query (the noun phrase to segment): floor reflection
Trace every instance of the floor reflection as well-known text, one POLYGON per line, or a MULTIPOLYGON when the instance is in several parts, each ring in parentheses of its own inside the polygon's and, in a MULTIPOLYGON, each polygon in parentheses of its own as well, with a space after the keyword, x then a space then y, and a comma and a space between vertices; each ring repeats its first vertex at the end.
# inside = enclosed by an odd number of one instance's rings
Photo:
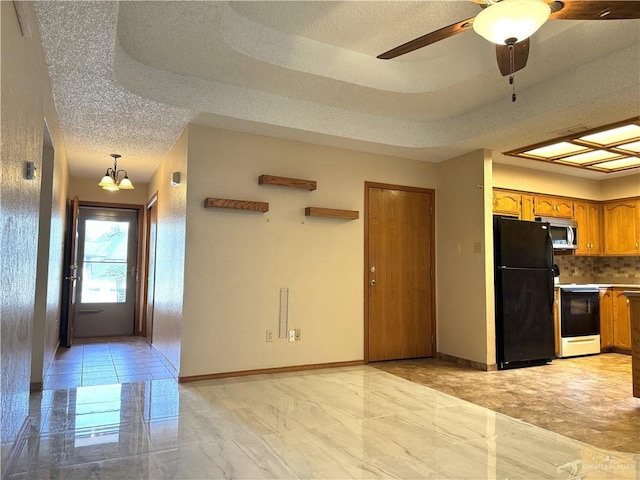
POLYGON ((171 379, 46 391, 32 398, 33 430, 16 471, 9 478, 18 479, 107 478, 132 479, 289 478, 457 478, 566 479, 637 478, 640 468, 640 456, 602 450, 370 367, 366 366, 179 384, 171 379))

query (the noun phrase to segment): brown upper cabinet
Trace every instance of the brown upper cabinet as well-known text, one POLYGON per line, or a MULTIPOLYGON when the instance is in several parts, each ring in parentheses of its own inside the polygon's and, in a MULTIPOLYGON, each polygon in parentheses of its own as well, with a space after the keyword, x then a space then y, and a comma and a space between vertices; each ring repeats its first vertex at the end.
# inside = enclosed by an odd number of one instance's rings
POLYGON ((601 205, 595 202, 579 201, 574 201, 574 219, 577 223, 577 248, 575 252, 578 255, 603 255, 602 234, 601 221, 602 217, 601 212, 601 205))
POLYGON ((495 214, 512 216, 520 218, 521 208, 521 194, 516 192, 493 189, 493 213, 495 214))
POLYGON ((604 241, 604 251, 605 255, 636 255, 640 254, 640 201, 635 199, 624 200, 609 202, 605 204, 603 209, 604 241))
POLYGON ((493 213, 496 214, 516 217, 522 220, 527 220, 534 221, 535 217, 533 209, 534 200, 534 196, 529 194, 506 190, 493 189, 493 213))
POLYGON ((573 218, 573 204, 572 200, 549 196, 542 196, 536 195, 534 198, 534 212, 535 216, 540 216, 564 218, 573 218))
POLYGON ((533 195, 523 194, 521 196, 521 212, 520 219, 524 220, 528 220, 532 221, 535 220, 534 209, 534 199, 533 195))
POLYGON ((577 255, 590 255, 633 256, 640 255, 640 198, 634 198, 601 202, 534 194, 522 191, 493 189, 493 214, 513 216, 523 220, 533 220, 537 217, 571 218, 577 222, 577 233, 578 247, 573 253, 577 255))

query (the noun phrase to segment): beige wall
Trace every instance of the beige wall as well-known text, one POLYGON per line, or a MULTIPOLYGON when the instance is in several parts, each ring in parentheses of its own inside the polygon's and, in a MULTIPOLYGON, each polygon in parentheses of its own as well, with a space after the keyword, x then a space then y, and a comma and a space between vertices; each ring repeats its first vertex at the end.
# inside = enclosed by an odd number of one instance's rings
POLYGON ((493 267, 491 213, 491 185, 489 152, 479 151, 437 164, 437 167, 437 271, 438 345, 438 352, 487 365, 495 365, 495 340, 493 306, 493 267))
MULTIPOLYGON (((60 240, 64 207, 64 198, 68 182, 68 171, 62 137, 57 123, 48 75, 36 26, 32 25, 33 36, 22 37, 13 2, 0 2, 0 20, 1 122, 0 198, 2 206, 0 265, 1 316, 0 323, 0 354, 1 454, 0 470, 5 471, 7 458, 20 430, 28 417, 32 346, 34 323, 34 300, 37 275, 56 275, 61 264, 60 249, 51 244, 47 269, 37 269, 40 197, 44 128, 45 120, 49 127, 55 152, 53 177, 57 183, 52 192, 50 232, 51 238, 60 240), (33 161, 38 169, 35 181, 25 179, 26 161, 33 161)), ((40 361, 47 362, 53 347, 50 336, 55 329, 53 325, 38 325, 44 334, 39 336, 40 361)), ((39 321, 48 322, 60 310, 55 297, 59 284, 51 286, 46 296, 45 314, 39 316, 39 321)), ((25 5, 35 19, 31 3, 25 5)))
POLYGON ((136 189, 130 190, 121 190, 113 192, 105 190, 97 185, 100 179, 71 177, 69 184, 69 197, 78 196, 79 200, 93 202, 118 203, 137 205, 145 205, 148 197, 148 184, 132 180, 136 189))
POLYGON ((189 129, 189 172, 187 214, 187 252, 182 337, 182 357, 180 375, 184 376, 286 366, 363 360, 363 331, 364 181, 372 181, 431 188, 436 185, 434 164, 202 127, 192 125, 189 129), (216 197, 270 202, 270 210, 266 214, 216 209, 203 209, 205 197, 216 197), (302 329, 302 341, 292 343, 277 337, 280 287, 289 287, 289 327, 302 329), (312 191, 268 185, 259 186, 257 180, 260 173, 315 180, 319 188, 312 191), (360 219, 352 221, 304 217, 304 209, 307 205, 360 211, 360 219), (274 330, 274 342, 265 342, 266 329, 274 330))
MULTIPOLYGON (((180 137, 156 171, 148 186, 149 201, 156 193, 158 214, 156 260, 156 273, 153 318, 153 329, 152 340, 154 348, 168 361, 176 377, 180 370, 181 332, 184 314, 183 309, 185 246, 187 213, 186 209, 187 189, 187 153, 189 134, 187 129, 180 137), (169 181, 171 172, 181 172, 182 180, 180 185, 176 187, 170 186, 169 181)), ((210 245, 207 238, 199 240, 206 245, 210 245)), ((201 354, 208 355, 206 348, 201 354)))
POLYGON ((631 175, 602 181, 602 200, 607 200, 631 197, 640 196, 640 174, 634 174, 636 175, 631 175))
POLYGON ((538 193, 596 200, 600 200, 602 196, 602 181, 557 174, 539 170, 516 167, 494 162, 492 172, 494 187, 528 191, 538 193))
POLYGON ((594 200, 609 200, 630 197, 640 196, 640 173, 621 177, 599 180, 588 179, 557 174, 538 170, 523 168, 502 164, 493 163, 493 183, 495 187, 511 189, 594 200))

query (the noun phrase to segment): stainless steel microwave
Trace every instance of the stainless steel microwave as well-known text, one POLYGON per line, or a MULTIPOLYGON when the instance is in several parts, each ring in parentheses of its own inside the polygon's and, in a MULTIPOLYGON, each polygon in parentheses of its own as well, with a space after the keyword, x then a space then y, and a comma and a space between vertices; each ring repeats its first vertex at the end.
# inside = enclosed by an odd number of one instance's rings
POLYGON ((549 229, 552 240, 554 250, 572 250, 577 249, 578 236, 577 228, 577 224, 574 220, 549 217, 536 217, 536 221, 546 222, 550 224, 550 229, 549 229))

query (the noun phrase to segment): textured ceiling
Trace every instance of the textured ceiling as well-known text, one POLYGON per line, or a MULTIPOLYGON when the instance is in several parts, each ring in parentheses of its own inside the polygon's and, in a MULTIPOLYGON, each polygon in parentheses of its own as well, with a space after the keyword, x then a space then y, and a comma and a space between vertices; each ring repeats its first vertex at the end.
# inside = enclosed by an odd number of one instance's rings
MULTIPOLYGON (((517 103, 512 103, 509 81, 498 73, 493 46, 470 30, 394 60, 377 60, 375 55, 425 33, 473 16, 481 9, 470 1, 386 2, 370 1, 128 2, 35 2, 35 8, 73 176, 98 178, 109 163, 109 152, 123 154, 120 164, 134 181, 147 181, 188 122, 435 162, 484 147, 500 152, 552 138, 577 125, 587 129, 640 115, 640 20, 579 22, 551 20, 532 37, 528 65, 516 75, 517 103)), ((595 178, 607 178, 604 174, 528 161, 526 166, 595 178)), ((497 161, 521 165, 524 161, 495 155, 497 161)))

